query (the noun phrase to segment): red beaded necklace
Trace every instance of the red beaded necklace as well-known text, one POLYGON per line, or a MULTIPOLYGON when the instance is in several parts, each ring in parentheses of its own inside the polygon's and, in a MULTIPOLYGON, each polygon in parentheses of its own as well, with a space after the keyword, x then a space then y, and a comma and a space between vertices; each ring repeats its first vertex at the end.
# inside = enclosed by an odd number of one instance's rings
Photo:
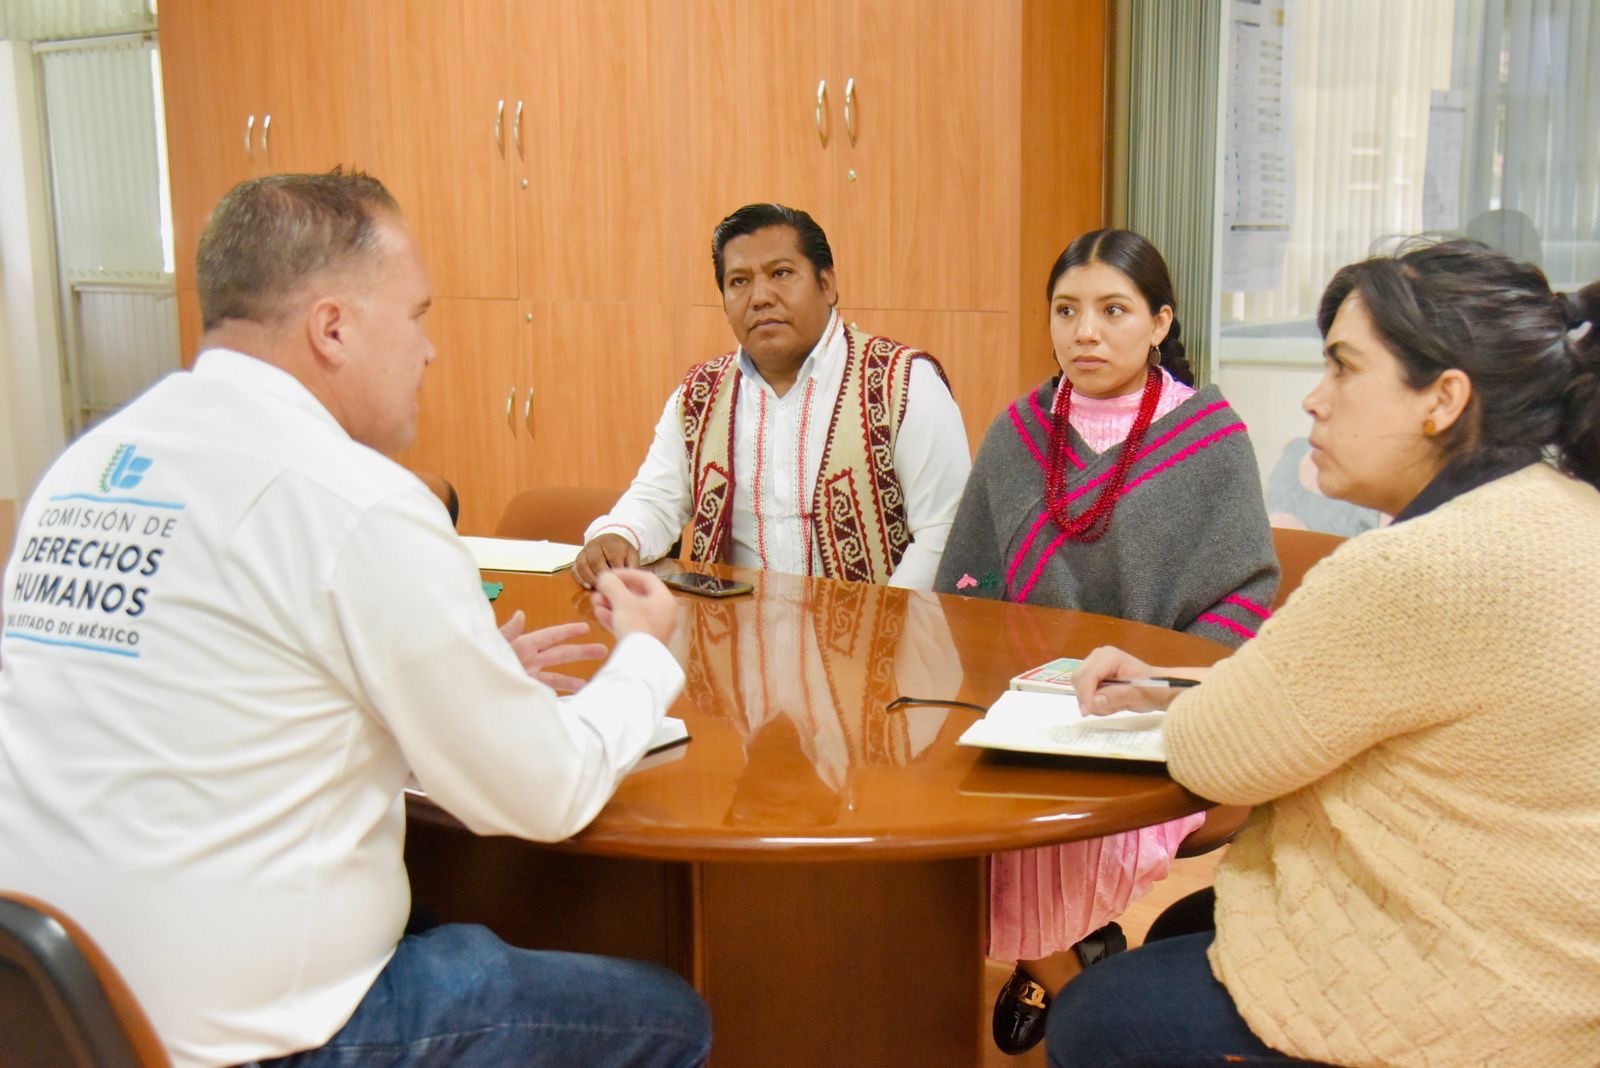
POLYGON ((1068 540, 1087 543, 1096 541, 1105 534, 1128 471, 1137 455, 1153 418, 1161 390, 1161 375, 1154 366, 1148 372, 1136 419, 1121 446, 1121 451, 1111 475, 1094 502, 1087 510, 1075 517, 1069 515, 1067 490, 1068 486, 1069 417, 1071 408, 1072 386, 1063 374, 1060 387, 1063 394, 1052 424, 1046 484, 1046 498, 1052 519, 1068 540))

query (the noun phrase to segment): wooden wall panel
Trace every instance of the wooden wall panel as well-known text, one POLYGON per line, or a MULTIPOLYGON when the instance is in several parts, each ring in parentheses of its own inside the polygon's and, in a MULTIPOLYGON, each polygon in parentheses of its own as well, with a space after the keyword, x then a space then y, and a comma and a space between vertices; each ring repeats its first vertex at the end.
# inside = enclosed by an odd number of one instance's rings
POLYGON ((454 0, 384 5, 384 17, 370 20, 373 87, 363 94, 372 108, 377 174, 396 196, 422 247, 436 296, 515 298, 518 294, 515 228, 510 171, 516 98, 512 83, 506 0, 454 0), (495 118, 501 101, 505 108, 498 143, 495 136, 495 118))
POLYGON ((839 71, 841 118, 847 79, 854 79, 852 115, 858 139, 839 138, 837 159, 844 181, 839 194, 845 224, 840 233, 841 298, 855 307, 1003 311, 1010 307, 1007 249, 1015 229, 1014 173, 1015 92, 1016 49, 1013 4, 943 4, 932 18, 925 7, 896 0, 855 0, 839 6, 845 16, 831 69, 839 71))
POLYGON ((424 322, 438 355, 424 376, 416 442, 397 458, 408 467, 441 475, 456 488, 462 505, 458 528, 465 534, 491 534, 509 498, 521 487, 520 457, 527 437, 522 427, 522 407, 530 381, 526 366, 522 318, 516 301, 436 298, 424 322))
POLYGON ((939 360, 952 384, 973 456, 992 418, 1028 387, 1018 375, 1013 342, 1013 319, 1008 314, 991 312, 944 312, 864 310, 846 315, 861 328, 928 351, 939 360))
POLYGON ((843 86, 828 66, 832 28, 830 3, 770 3, 765 0, 698 0, 690 5, 687 23, 687 89, 679 102, 670 103, 668 121, 686 132, 688 155, 687 193, 682 205, 662 205, 662 210, 683 212, 689 230, 683 268, 695 282, 697 299, 707 299, 697 280, 707 276, 711 233, 718 222, 736 208, 752 202, 777 201, 812 213, 826 231, 842 225, 828 210, 840 169, 838 159, 844 133, 838 114, 843 86), (818 134, 817 83, 827 78, 828 98, 821 123, 828 143, 818 134))
POLYGON ((256 51, 258 24, 249 4, 230 9, 230 18, 216 18, 202 0, 168 0, 161 6, 159 30, 175 246, 175 273, 178 289, 195 288, 195 249, 211 210, 228 188, 259 170, 252 154, 254 140, 246 141, 246 118, 253 114, 258 122, 257 103, 265 94, 266 69, 256 51))
POLYGON ((519 237, 519 281, 522 295, 554 301, 687 300, 683 273, 676 269, 688 241, 687 215, 680 210, 685 184, 684 24, 686 0, 540 0, 511 6, 511 40, 530 45, 515 48, 517 96, 527 100, 522 147, 512 154, 519 237))
POLYGON ((676 347, 675 311, 672 306, 640 303, 564 303, 546 306, 535 314, 541 324, 531 361, 534 390, 532 445, 524 445, 521 460, 524 485, 582 485, 623 488, 632 480, 650 444, 664 402, 683 375, 676 347))
POLYGON ((1019 120, 1022 146, 1019 199, 1021 217, 1014 248, 1017 259, 1017 345, 1024 369, 1053 374, 1044 289, 1054 260, 1075 236, 1106 224, 1105 184, 1108 118, 1108 57, 1111 45, 1110 1, 1106 0, 1023 0, 1022 12, 1019 120))

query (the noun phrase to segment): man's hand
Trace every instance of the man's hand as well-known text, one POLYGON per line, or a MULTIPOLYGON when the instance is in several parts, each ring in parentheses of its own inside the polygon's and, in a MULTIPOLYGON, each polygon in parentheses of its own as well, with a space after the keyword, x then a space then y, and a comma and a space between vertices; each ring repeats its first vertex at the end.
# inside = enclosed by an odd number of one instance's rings
POLYGON ((602 571, 595 579, 595 592, 591 595, 597 616, 601 623, 619 639, 634 633, 649 634, 665 644, 670 640, 677 626, 678 608, 672 594, 654 574, 634 569, 602 571))
POLYGON ((624 536, 613 533, 604 533, 598 535, 584 546, 573 565, 573 574, 578 583, 586 589, 595 589, 597 576, 604 571, 620 568, 636 568, 640 560, 638 551, 624 536))
POLYGON ((584 680, 546 670, 551 667, 572 662, 602 660, 607 654, 607 647, 598 643, 568 644, 588 632, 588 624, 583 622, 562 624, 524 633, 525 621, 524 613, 519 609, 500 629, 529 676, 558 691, 575 692, 582 688, 584 680))

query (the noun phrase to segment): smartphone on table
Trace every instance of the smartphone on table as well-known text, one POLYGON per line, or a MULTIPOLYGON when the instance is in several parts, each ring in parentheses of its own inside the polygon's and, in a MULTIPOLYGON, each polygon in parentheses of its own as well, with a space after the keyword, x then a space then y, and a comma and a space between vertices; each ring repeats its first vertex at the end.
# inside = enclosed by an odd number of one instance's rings
POLYGON ((754 587, 749 583, 720 578, 715 576, 688 572, 662 574, 661 579, 664 584, 673 589, 688 593, 717 598, 735 596, 753 592, 754 587))

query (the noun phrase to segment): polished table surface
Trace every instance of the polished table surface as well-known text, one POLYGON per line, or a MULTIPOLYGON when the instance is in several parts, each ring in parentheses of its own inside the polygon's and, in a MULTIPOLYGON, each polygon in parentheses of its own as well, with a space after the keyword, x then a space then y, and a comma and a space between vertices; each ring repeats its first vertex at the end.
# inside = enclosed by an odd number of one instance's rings
MULTIPOLYGON (((679 595, 681 627, 672 644, 688 680, 671 712, 687 721, 691 742, 644 760, 584 833, 548 847, 506 838, 475 838, 425 800, 412 800, 406 855, 417 901, 440 920, 486 923, 513 944, 625 956, 660 962, 688 978, 712 1007, 714 1067, 917 1064, 966 1068, 982 1062, 989 1038, 984 956, 987 855, 1004 849, 1094 836, 1166 820, 1205 807, 1154 766, 1023 762, 955 745, 979 711, 939 704, 888 706, 898 697, 989 705, 1019 672, 1058 656, 1082 656, 1097 645, 1115 643, 1155 663, 1209 664, 1227 651, 1203 639, 1087 614, 784 575, 711 569, 755 584, 755 594, 721 600, 679 595)), ((524 610, 532 627, 595 617, 572 577, 493 573, 485 577, 504 584, 495 614, 524 610)))
MULTIPOLYGON (((671 713, 687 721, 690 743, 650 758, 628 778, 591 826, 564 846, 585 853, 676 860, 834 860, 969 856, 1138 828, 1199 810, 1206 804, 1148 765, 1020 760, 956 745, 956 739, 980 712, 940 704, 889 706, 898 697, 991 704, 1014 675, 1059 655, 1082 656, 1099 644, 1117 644, 1156 664, 1209 664, 1228 651, 1213 642, 1150 626, 1081 613, 775 573, 705 568, 753 583, 755 594, 720 599, 679 594, 680 629, 672 644, 688 680, 671 713)), ((545 576, 496 572, 485 577, 505 584, 495 609, 502 618, 522 608, 533 626, 594 617, 588 598, 568 574, 545 576)))

